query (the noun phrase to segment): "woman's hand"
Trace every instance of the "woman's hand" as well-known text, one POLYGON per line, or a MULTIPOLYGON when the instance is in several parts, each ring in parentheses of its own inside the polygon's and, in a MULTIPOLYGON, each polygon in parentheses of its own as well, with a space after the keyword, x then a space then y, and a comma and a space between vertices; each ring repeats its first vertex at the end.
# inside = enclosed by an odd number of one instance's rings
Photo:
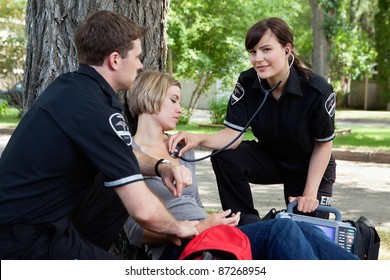
POLYGON ((181 131, 169 137, 168 145, 168 148, 170 153, 174 153, 176 148, 177 147, 180 142, 183 146, 180 150, 177 156, 179 157, 183 155, 184 153, 190 149, 198 146, 201 140, 202 134, 197 134, 181 131))
POLYGON ((210 227, 223 224, 226 225, 233 226, 237 226, 239 222, 240 218, 240 212, 234 213, 229 217, 226 216, 230 215, 231 211, 230 209, 227 210, 223 211, 209 216, 205 219, 199 222, 196 226, 199 232, 200 233, 210 227))
POLYGON ((291 203, 295 201, 297 201, 297 210, 303 213, 310 213, 315 211, 319 205, 319 201, 318 200, 316 197, 302 196, 297 196, 299 197, 289 197, 289 203, 291 203))

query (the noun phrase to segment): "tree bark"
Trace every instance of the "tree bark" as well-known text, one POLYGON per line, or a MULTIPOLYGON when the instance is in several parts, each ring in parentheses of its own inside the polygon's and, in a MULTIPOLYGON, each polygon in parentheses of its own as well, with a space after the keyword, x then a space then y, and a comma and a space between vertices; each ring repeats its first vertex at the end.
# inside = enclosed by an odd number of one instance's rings
POLYGON ((127 16, 140 24, 148 26, 149 30, 143 41, 143 59, 144 69, 165 70, 166 52, 166 17, 169 5, 169 0, 88 0, 84 1, 70 0, 28 0, 26 14, 26 27, 28 38, 24 80, 23 107, 24 114, 30 108, 35 100, 49 84, 59 75, 63 73, 76 70, 78 66, 77 57, 77 52, 74 45, 73 34, 76 27, 90 12, 98 10, 109 10, 118 12, 127 16))
POLYGON ((324 18, 324 11, 320 5, 319 7, 317 0, 309 0, 312 12, 312 26, 313 32, 314 46, 312 55, 312 59, 313 63, 312 70, 316 73, 322 76, 328 80, 329 74, 329 64, 328 59, 330 47, 323 28, 324 18))

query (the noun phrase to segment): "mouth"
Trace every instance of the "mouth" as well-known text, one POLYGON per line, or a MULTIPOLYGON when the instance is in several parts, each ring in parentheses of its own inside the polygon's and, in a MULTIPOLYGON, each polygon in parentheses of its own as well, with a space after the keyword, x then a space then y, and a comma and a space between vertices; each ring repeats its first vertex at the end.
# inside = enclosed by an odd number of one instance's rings
POLYGON ((268 65, 258 65, 260 66, 256 66, 256 69, 260 71, 264 71, 270 66, 268 65))

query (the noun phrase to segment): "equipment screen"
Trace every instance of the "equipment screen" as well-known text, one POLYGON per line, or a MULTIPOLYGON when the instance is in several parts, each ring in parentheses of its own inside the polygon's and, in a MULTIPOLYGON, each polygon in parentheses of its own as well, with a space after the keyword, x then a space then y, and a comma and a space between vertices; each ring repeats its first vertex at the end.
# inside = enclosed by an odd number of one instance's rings
POLYGON ((316 223, 316 226, 323 230, 328 237, 333 241, 337 240, 336 239, 336 235, 335 237, 336 232, 336 228, 332 227, 322 226, 324 225, 317 225, 316 223))

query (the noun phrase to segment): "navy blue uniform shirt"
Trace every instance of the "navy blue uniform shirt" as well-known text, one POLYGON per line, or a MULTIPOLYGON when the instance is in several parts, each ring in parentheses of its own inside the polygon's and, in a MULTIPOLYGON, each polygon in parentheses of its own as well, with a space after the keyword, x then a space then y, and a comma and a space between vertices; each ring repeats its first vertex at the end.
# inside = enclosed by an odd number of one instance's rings
MULTIPOLYGON (((299 75, 296 69, 292 67, 284 91, 278 101, 270 94, 263 106, 250 125, 251 129, 258 140, 259 147, 273 155, 283 167, 299 170, 308 165, 315 142, 327 142, 332 140, 335 136, 334 126, 335 96, 333 88, 321 77, 311 72, 308 83, 299 75)), ((242 130, 264 99, 265 95, 260 86, 256 71, 252 68, 241 73, 228 104, 225 126, 237 130, 242 130)), ((265 90, 270 88, 266 80, 262 80, 262 85, 265 90)))
POLYGON ((86 65, 80 65, 78 71, 59 76, 39 97, 23 118, 11 137, 0 159, 0 224, 20 223, 35 224, 51 222, 59 219, 69 214, 78 204, 86 187, 90 185, 99 170, 103 174, 106 187, 116 187, 137 181, 143 180, 138 163, 131 146, 132 139, 122 116, 122 106, 115 92, 107 82, 93 68, 86 65))

